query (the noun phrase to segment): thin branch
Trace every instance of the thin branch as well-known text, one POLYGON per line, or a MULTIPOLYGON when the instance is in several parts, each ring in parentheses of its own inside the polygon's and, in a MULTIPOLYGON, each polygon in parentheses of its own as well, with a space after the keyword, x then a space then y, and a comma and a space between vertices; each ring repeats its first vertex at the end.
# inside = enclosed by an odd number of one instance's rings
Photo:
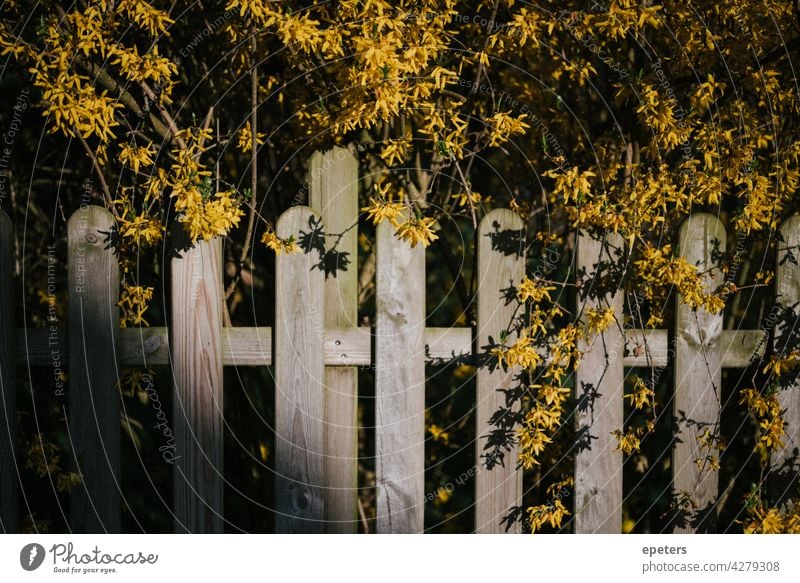
POLYGON ((84 150, 91 160, 94 171, 100 184, 104 199, 108 208, 112 213, 116 219, 121 219, 120 218, 113 203, 113 199, 107 182, 98 161, 96 152, 93 152, 84 138, 78 133, 77 137, 84 150))
MULTIPOLYGON (((479 61, 474 83, 471 92, 473 95, 477 94, 479 87, 481 75, 483 74, 483 65, 480 61, 480 56, 479 61)), ((496 22, 496 17, 499 5, 499 0, 495 0, 493 8, 492 15, 489 20, 489 22, 496 22)), ((489 42, 491 37, 491 33, 487 37, 481 52, 485 52, 488 47, 489 42)))
POLYGON ((257 185, 258 181, 257 168, 258 136, 257 116, 258 94, 257 49, 257 42, 255 28, 251 27, 250 39, 251 57, 251 108, 250 117, 251 139, 251 178, 250 209, 246 233, 239 260, 235 277, 231 281, 225 293, 224 299, 227 300, 231 296, 241 277, 241 271, 247 258, 255 226, 257 202, 257 185))
MULTIPOLYGON (((121 103, 126 106, 140 118, 145 117, 145 112, 137 102, 134 97, 103 68, 83 58, 79 58, 78 63, 86 69, 94 78, 98 83, 111 92, 118 95, 117 99, 121 103)), ((151 112, 147 112, 154 131, 162 138, 167 141, 171 141, 172 135, 168 127, 151 112)))
POLYGON ((147 83, 146 81, 141 81, 140 86, 149 100, 153 102, 158 110, 162 118, 168 127, 174 138, 182 149, 186 149, 187 146, 185 142, 179 135, 179 129, 174 119, 162 104, 153 90, 147 83))

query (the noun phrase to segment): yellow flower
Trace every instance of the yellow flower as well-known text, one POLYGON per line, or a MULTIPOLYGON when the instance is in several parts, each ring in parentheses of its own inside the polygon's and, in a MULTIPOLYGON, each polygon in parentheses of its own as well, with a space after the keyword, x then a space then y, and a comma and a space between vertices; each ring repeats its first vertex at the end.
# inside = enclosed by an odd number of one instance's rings
POLYGON ((475 192, 463 192, 452 195, 451 198, 457 201, 457 206, 462 207, 467 206, 468 204, 472 205, 481 203, 484 199, 479 193, 475 192))
POLYGON ((592 335, 601 333, 607 330, 614 321, 614 309, 610 307, 605 309, 599 308, 589 308, 587 311, 587 325, 589 334, 592 335))
POLYGON ((432 241, 439 238, 433 231, 435 224, 435 220, 429 217, 425 217, 418 219, 413 217, 408 219, 397 227, 396 236, 402 240, 407 241, 413 248, 420 242, 424 247, 428 247, 432 241))
POLYGON ((277 236, 273 230, 267 229, 262 236, 261 241, 263 243, 277 254, 284 253, 295 253, 299 251, 299 247, 292 236, 287 239, 283 239, 277 236))
POLYGON ((526 277, 525 277, 517 288, 517 298, 519 302, 531 301, 537 303, 545 299, 551 302, 551 298, 548 292, 555 290, 555 287, 542 284, 537 280, 532 280, 526 277))
POLYGON ((399 203, 389 202, 383 199, 377 199, 370 197, 370 205, 360 210, 367 212, 369 220, 371 220, 376 226, 384 220, 388 220, 393 226, 398 227, 400 223, 398 219, 401 218, 402 213, 405 208, 405 204, 399 203))
POLYGON ((518 433, 518 439, 520 447, 520 461, 524 469, 530 469, 535 465, 540 463, 537 458, 542 452, 547 444, 552 442, 552 439, 543 431, 539 429, 521 429, 518 433))
POLYGON ((118 156, 118 160, 123 164, 131 168, 138 175, 140 167, 150 167, 153 163, 153 157, 154 152, 152 144, 138 147, 127 143, 121 145, 121 150, 118 156))
MULTIPOLYGON (((253 136, 250 121, 248 120, 247 122, 238 133, 237 147, 244 153, 252 151, 253 136)), ((262 146, 265 142, 264 138, 265 134, 257 132, 256 137, 256 143, 262 146)))
POLYGON ((632 393, 624 395, 625 398, 630 400, 631 405, 636 409, 639 410, 654 404, 655 393, 645 384, 644 380, 637 376, 634 388, 632 393))
POLYGON ((183 214, 179 217, 179 221, 183 223, 193 241, 201 239, 208 241, 218 236, 225 235, 233 228, 237 226, 244 213, 239 207, 238 202, 234 200, 232 191, 216 192, 210 199, 187 206, 183 214))
POLYGON ((137 215, 131 220, 121 216, 119 227, 119 232, 121 236, 129 239, 138 246, 151 246, 161 241, 165 228, 159 219, 148 216, 146 214, 137 215))
POLYGON ((453 488, 441 487, 437 491, 436 496, 434 500, 434 504, 439 505, 444 504, 449 501, 452 496, 453 488))
POLYGON ((629 455, 634 452, 638 452, 640 450, 641 442, 641 438, 636 429, 631 428, 625 433, 619 430, 613 430, 612 435, 617 439, 618 443, 616 450, 622 450, 624 454, 629 455))
POLYGON ((553 528, 560 528, 565 517, 571 514, 560 499, 556 499, 547 504, 530 507, 527 510, 530 525, 531 533, 535 533, 540 530, 545 524, 549 524, 553 528))
POLYGON ((772 356, 762 372, 769 373, 779 377, 795 369, 800 361, 800 350, 794 350, 785 355, 776 355, 772 356))
POLYGON ((411 141, 408 137, 401 139, 393 139, 387 141, 380 154, 381 159, 388 165, 391 166, 404 161, 408 155, 411 149, 411 141))
POLYGON ((133 286, 125 284, 122 290, 120 299, 117 305, 121 308, 120 322, 120 326, 124 328, 129 324, 135 326, 149 326, 148 322, 143 317, 149 306, 149 301, 153 298, 153 287, 133 286))
POLYGON ((445 431, 442 428, 435 424, 428 425, 427 431, 432 435, 434 441, 440 441, 446 444, 449 442, 449 433, 445 431))
POLYGON ((512 117, 509 112, 498 112, 487 120, 488 125, 490 129, 489 146, 498 146, 508 141, 510 137, 517 135, 523 135, 530 126, 523 121, 527 116, 527 114, 523 114, 516 118, 512 117))
POLYGON ((531 385, 531 389, 538 389, 537 396, 538 399, 543 401, 548 405, 555 403, 561 403, 566 400, 571 391, 569 388, 546 384, 548 385, 531 385))

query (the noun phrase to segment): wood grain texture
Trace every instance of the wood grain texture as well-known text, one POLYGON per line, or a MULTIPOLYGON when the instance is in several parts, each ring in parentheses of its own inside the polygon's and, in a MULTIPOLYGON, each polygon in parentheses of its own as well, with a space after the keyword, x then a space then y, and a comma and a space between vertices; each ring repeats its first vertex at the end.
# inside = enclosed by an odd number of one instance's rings
MULTIPOLYGON (((706 458, 710 455, 720 455, 717 451, 702 448, 698 438, 707 428, 712 436, 719 436, 719 426, 722 354, 720 341, 723 323, 722 314, 711 314, 702 309, 695 310, 678 300, 676 312, 675 351, 675 389, 673 414, 678 424, 672 460, 673 486, 677 500, 689 495, 697 510, 680 511, 674 532, 692 532, 713 530, 716 512, 714 507, 718 492, 718 472, 710 468, 706 458)), ((696 265, 699 272, 705 272, 704 284, 709 292, 715 289, 724 281, 721 269, 709 270, 726 248, 726 233, 723 224, 712 214, 698 213, 685 220, 679 231, 679 251, 690 265, 696 265)))
MULTIPOLYGON (((324 298, 324 272, 314 267, 319 260, 316 250, 308 253, 281 254, 276 257, 275 361, 276 495, 276 531, 280 533, 321 533, 324 526, 325 481, 324 380, 323 338, 324 298)), ((278 236, 299 238, 300 231, 309 231, 309 220, 316 216, 310 208, 297 206, 288 210, 280 217, 276 229, 278 236)))
POLYGON ((68 281, 69 303, 68 319, 69 375, 68 423, 76 468, 83 482, 72 491, 70 529, 76 533, 119 533, 121 528, 120 501, 120 395, 116 385, 119 379, 116 352, 118 344, 119 314, 117 305, 119 293, 119 270, 117 260, 107 240, 114 224, 110 212, 96 206, 84 206, 73 214, 68 221, 68 281))
MULTIPOLYGON (((519 369, 503 371, 500 367, 491 372, 485 366, 477 370, 476 401, 476 423, 475 533, 520 533, 520 523, 516 520, 507 532, 503 522, 512 507, 522 505, 522 471, 516 470, 518 451, 516 447, 504 452, 502 463, 496 463, 489 470, 482 458, 487 454, 486 445, 487 435, 493 427, 489 421, 501 408, 505 408, 506 395, 502 391, 511 387, 519 369)), ((509 332, 517 305, 513 302, 505 303, 502 290, 519 284, 525 274, 524 238, 520 237, 520 244, 510 254, 493 249, 491 234, 496 232, 521 231, 524 227, 522 219, 514 212, 504 209, 498 209, 489 213, 482 219, 478 231, 478 292, 476 346, 478 350, 490 344, 490 337, 498 343, 502 332, 509 332)), ((515 335, 509 335, 509 342, 515 341, 515 335)))
MULTIPOLYGON (((788 342, 789 331, 797 327, 800 314, 798 307, 800 300, 800 216, 794 215, 784 222, 780 230, 782 240, 778 242, 778 250, 775 285, 776 289, 776 304, 782 312, 778 315, 774 337, 775 341, 774 349, 776 353, 785 355, 797 347, 788 342)), ((773 469, 785 476, 791 476, 787 483, 776 484, 777 494, 781 498, 785 497, 792 483, 796 484, 800 473, 800 385, 792 384, 781 387, 778 397, 784 413, 785 428, 784 447, 773 454, 771 461, 773 469)))
POLYGON ((622 474, 623 454, 617 448, 618 443, 612 432, 623 429, 624 356, 624 338, 622 334, 623 293, 615 281, 599 279, 605 274, 615 273, 622 268, 624 242, 621 236, 608 232, 603 240, 580 231, 577 243, 577 272, 580 279, 580 303, 578 307, 583 322, 586 318, 587 309, 613 307, 616 321, 604 332, 593 338, 588 346, 582 346, 585 352, 576 371, 576 396, 579 405, 576 415, 577 449, 575 454, 574 525, 575 533, 593 533, 616 534, 621 533, 622 505, 622 474))
POLYGON ((16 349, 13 291, 13 261, 14 237, 12 221, 4 211, 0 209, 0 533, 15 533, 18 529, 17 498, 18 472, 15 454, 16 432, 16 387, 15 383, 16 349))
POLYGON ((396 239, 394 226, 385 221, 377 227, 376 318, 375 360, 377 364, 375 374, 376 410, 376 475, 377 503, 376 529, 380 533, 421 533, 424 528, 425 346, 425 251, 421 244, 413 247, 396 239))
MULTIPOLYGON (((326 248, 345 255, 351 263, 346 270, 339 269, 325 280, 325 305, 324 326, 329 327, 344 328, 357 326, 357 240, 358 202, 358 161, 349 150, 339 147, 325 152, 315 152, 310 161, 310 205, 321 218, 327 235, 326 248)), ((325 531, 333 533, 353 533, 357 531, 357 506, 358 484, 357 474, 358 444, 357 402, 358 398, 357 368, 327 366, 325 370, 325 407, 324 411, 326 479, 325 502, 325 531)), ((347 358, 347 353, 341 350, 342 358, 347 358)))
POLYGON ((137 327, 120 329, 120 347, 119 358, 123 366, 152 366, 169 364, 170 360, 168 329, 164 327, 137 327))
MULTIPOLYGON (((222 329, 222 240, 218 238, 207 242, 200 241, 171 260, 171 279, 172 285, 170 353, 175 386, 174 419, 176 452, 174 484, 175 528, 177 533, 221 533, 223 528, 223 390, 222 329)), ((176 240, 184 235, 176 233, 176 240)))

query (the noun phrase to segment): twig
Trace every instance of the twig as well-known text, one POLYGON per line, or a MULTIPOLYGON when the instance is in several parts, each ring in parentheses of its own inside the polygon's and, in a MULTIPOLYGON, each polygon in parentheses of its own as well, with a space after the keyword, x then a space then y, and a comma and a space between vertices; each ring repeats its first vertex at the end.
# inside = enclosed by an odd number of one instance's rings
POLYGON ((245 238, 241 251, 236 274, 226 290, 224 298, 227 301, 240 281, 242 269, 247 258, 255 226, 257 199, 257 154, 258 142, 257 119, 258 93, 257 52, 257 44, 255 28, 251 26, 251 36, 250 40, 251 56, 251 108, 250 117, 251 139, 251 177, 250 210, 245 238))
POLYGON ((148 85, 146 81, 141 81, 140 86, 149 100, 153 102, 158 110, 162 118, 167 125, 173 137, 182 149, 186 149, 186 143, 179 135, 179 129, 174 119, 171 115, 161 103, 152 88, 148 85))
POLYGON ((366 515, 364 509, 363 504, 360 497, 357 497, 359 515, 361 519, 365 534, 369 534, 369 527, 366 515))
MULTIPOLYGON (((481 63, 479 57, 478 69, 476 73, 475 80, 471 92, 474 96, 478 92, 480 79, 483 72, 483 63, 481 63)), ((489 22, 495 22, 498 9, 499 5, 499 0, 495 0, 493 8, 492 15, 489 22)), ((487 36, 487 37, 483 47, 481 51, 483 53, 487 49, 490 40, 491 34, 487 36)))
POLYGON ((90 157, 94 171, 100 184, 104 199, 108 208, 112 213, 116 219, 120 219, 115 207, 113 201, 107 181, 106 181, 101 168, 97 160, 96 152, 93 152, 84 138, 80 134, 76 134, 80 143, 87 154, 90 157))

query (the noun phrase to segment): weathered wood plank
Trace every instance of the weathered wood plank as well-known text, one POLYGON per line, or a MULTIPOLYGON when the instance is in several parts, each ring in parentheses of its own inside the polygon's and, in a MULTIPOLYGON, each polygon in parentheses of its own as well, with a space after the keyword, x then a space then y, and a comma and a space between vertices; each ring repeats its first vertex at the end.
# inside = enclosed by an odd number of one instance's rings
MULTIPOLYGON (((779 243, 775 281, 776 291, 776 304, 781 310, 776 322, 774 351, 779 354, 786 354, 797 347, 792 346, 789 339, 793 330, 795 337, 800 314, 800 229, 800 215, 794 215, 785 221, 779 229, 782 239, 779 243)), ((784 413, 785 428, 784 447, 773 454, 771 461, 772 467, 782 479, 776 481, 777 496, 784 498, 792 483, 796 484, 800 473, 800 385, 792 384, 781 388, 778 398, 784 413)))
MULTIPOLYGON (((321 218, 327 234, 326 248, 352 263, 347 268, 339 261, 339 269, 325 280, 325 326, 341 328, 357 326, 358 297, 357 288, 357 235, 358 207, 358 163, 354 155, 347 149, 335 147, 327 152, 315 152, 310 161, 310 205, 321 218)), ((333 533, 352 533, 357 531, 358 459, 358 429, 357 410, 358 392, 356 367, 325 366, 325 469, 326 475, 325 504, 325 531, 333 533)))
POLYGON ((426 359, 435 361, 438 360, 447 361, 460 357, 468 356, 472 354, 472 330, 469 328, 425 328, 426 359))
POLYGON ((13 225, 7 214, 0 208, 0 533, 13 533, 18 531, 17 491, 18 479, 17 464, 15 460, 16 426, 16 392, 15 377, 16 357, 13 291, 13 258, 14 240, 13 225))
MULTIPOLYGON (((221 533, 223 529, 223 436, 222 283, 222 240, 218 238, 207 242, 199 241, 171 261, 172 298, 171 305, 172 323, 170 345, 175 388, 174 419, 176 452, 174 494, 176 532, 203 533, 221 533)), ((183 233, 175 233, 176 243, 184 237, 183 233)), ((179 250, 186 245, 178 243, 179 250)))
MULTIPOLYGON (((674 342, 671 348, 668 341, 668 330, 659 329, 637 330, 625 329, 626 352, 624 360, 624 367, 649 367, 662 368, 668 366, 674 356, 674 342)), ((722 330, 720 337, 720 349, 723 368, 744 368, 752 364, 753 360, 763 356, 766 348, 767 334, 764 330, 722 330)))
POLYGON ((624 340, 622 333, 623 292, 611 274, 622 270, 624 258, 624 241, 618 234, 608 233, 602 240, 580 231, 577 243, 577 273, 580 280, 580 303, 578 307, 583 322, 590 308, 613 308, 616 321, 604 332, 582 347, 585 352, 576 371, 576 396, 578 403, 576 418, 576 442, 574 488, 574 527, 576 533, 620 533, 622 516, 622 472, 623 456, 612 433, 623 428, 623 412, 624 370, 623 366, 624 340))
MULTIPOLYGON (((702 446, 703 434, 708 430, 710 439, 719 438, 719 426, 722 354, 720 341, 723 323, 722 314, 711 314, 702 309, 694 310, 678 299, 676 314, 675 353, 675 391, 673 411, 677 426, 672 462, 674 494, 679 505, 689 497, 697 510, 689 508, 678 511, 675 532, 707 531, 714 528, 716 512, 714 506, 718 492, 718 474, 707 460, 712 456, 719 456, 719 451, 702 446)), ((691 216, 681 225, 679 236, 679 250, 689 264, 697 266, 698 272, 704 272, 704 284, 709 292, 715 290, 724 280, 720 269, 709 270, 726 248, 726 234, 724 226, 718 218, 710 214, 700 213, 691 216)))
MULTIPOLYGON (((273 343, 271 327, 235 327, 222 329, 222 353, 224 366, 270 366, 272 362, 273 343)), ((163 327, 146 328, 128 328, 120 330, 120 363, 125 366, 152 366, 169 364, 168 329, 163 327)), ((372 366, 372 329, 368 327, 352 328, 330 328, 325 331, 324 352, 326 366, 372 366)), ((472 332, 470 328, 426 328, 426 351, 428 361, 446 361, 471 354, 472 348, 472 332)), ((17 329, 16 351, 18 364, 35 366, 48 365, 52 362, 51 351, 59 349, 65 354, 66 341, 59 335, 57 344, 51 345, 48 328, 17 329)))
POLYGON ((119 532, 121 527, 120 502, 120 395, 116 385, 119 379, 116 352, 118 344, 119 314, 117 305, 119 293, 119 267, 113 250, 107 242, 113 226, 113 218, 107 210, 96 206, 83 206, 71 216, 68 222, 68 283, 69 301, 68 332, 69 354, 69 401, 68 420, 73 454, 82 483, 72 491, 70 529, 77 533, 119 532))
MULTIPOLYGON (((275 362, 276 420, 276 531, 280 533, 318 533, 323 531, 324 522, 325 452, 324 409, 324 369, 323 346, 324 272, 313 266, 320 260, 314 250, 308 253, 280 254, 276 259, 275 362)), ((300 231, 309 231, 309 220, 316 216, 310 208, 298 206, 288 210, 280 217, 276 229, 278 236, 299 238, 300 231)))
POLYGON ((170 356, 168 335, 169 331, 164 327, 137 327, 120 329, 120 345, 119 358, 123 366, 148 366, 167 365, 170 361, 170 356))
POLYGON ((724 368, 744 368, 752 364, 765 353, 767 338, 765 330, 723 330, 719 336, 721 365, 724 368))
POLYGON ((376 436, 377 530, 381 533, 421 533, 424 528, 424 476, 425 348, 425 251, 422 245, 413 247, 396 239, 393 226, 385 221, 377 227, 376 334, 375 347, 376 436))
MULTIPOLYGON (((485 462, 487 433, 492 429, 491 418, 506 405, 506 396, 503 390, 511 387, 519 370, 512 368, 504 372, 500 367, 491 372, 485 366, 477 370, 476 401, 476 424, 475 533, 520 533, 520 522, 515 522, 507 532, 502 520, 512 508, 522 504, 522 471, 517 470, 518 447, 504 452, 504 460, 494 460, 489 470, 485 462)), ((476 344, 477 350, 488 345, 491 337, 498 342, 502 332, 509 332, 517 305, 513 302, 505 303, 502 290, 519 285, 525 274, 524 238, 519 236, 519 245, 504 252, 494 248, 490 235, 496 232, 521 231, 524 227, 522 219, 514 212, 504 209, 498 209, 489 213, 482 219, 478 231, 478 291, 476 344)), ((512 333, 508 340, 515 341, 512 333)))

